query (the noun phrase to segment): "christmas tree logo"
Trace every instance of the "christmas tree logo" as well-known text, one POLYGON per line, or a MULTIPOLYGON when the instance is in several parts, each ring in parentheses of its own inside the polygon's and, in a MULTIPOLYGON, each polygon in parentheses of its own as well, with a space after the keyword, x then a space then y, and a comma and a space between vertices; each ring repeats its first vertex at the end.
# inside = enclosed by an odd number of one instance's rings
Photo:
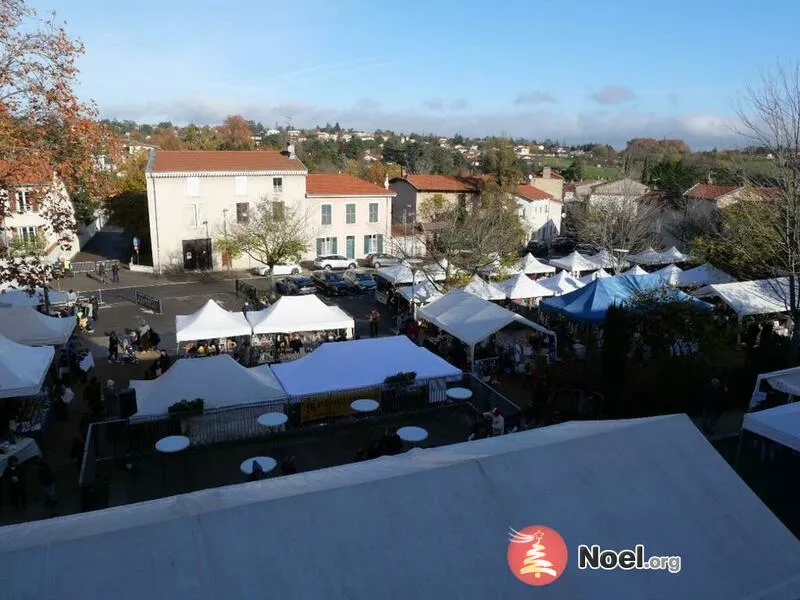
POLYGON ((561 576, 566 567, 567 561, 567 547, 562 537, 553 529, 540 525, 527 527, 520 531, 510 528, 509 542, 507 556, 509 567, 513 574, 523 583, 534 586, 542 586, 550 584, 561 576))

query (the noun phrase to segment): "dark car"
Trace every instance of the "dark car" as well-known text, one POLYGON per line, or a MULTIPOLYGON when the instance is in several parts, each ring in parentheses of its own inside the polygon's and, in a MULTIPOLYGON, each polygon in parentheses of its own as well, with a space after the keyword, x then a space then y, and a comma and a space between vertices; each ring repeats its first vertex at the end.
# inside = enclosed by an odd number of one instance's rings
POLYGON ((352 290, 361 293, 375 292, 377 284, 375 280, 370 273, 362 270, 349 270, 344 273, 344 279, 350 286, 352 290))
POLYGON ((328 270, 319 270, 312 273, 312 278, 318 290, 327 295, 343 295, 349 292, 350 287, 341 274, 328 270))
POLYGON ((275 283, 275 289, 277 293, 284 295, 303 295, 316 293, 317 288, 313 279, 305 275, 293 275, 293 276, 282 278, 275 283))

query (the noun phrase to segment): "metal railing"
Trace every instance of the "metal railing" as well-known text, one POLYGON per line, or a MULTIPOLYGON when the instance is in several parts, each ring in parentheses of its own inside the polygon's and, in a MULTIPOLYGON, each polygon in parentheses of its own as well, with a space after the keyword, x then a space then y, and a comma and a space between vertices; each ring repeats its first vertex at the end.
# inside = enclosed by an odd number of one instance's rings
POLYGON ((235 293, 237 297, 242 297, 249 302, 256 303, 259 299, 259 295, 264 293, 256 287, 241 280, 237 279, 235 281, 235 293))
POLYGON ((119 265, 119 260, 113 259, 114 260, 92 261, 88 261, 74 262, 70 263, 69 269, 66 274, 71 275, 85 273, 99 273, 100 265, 104 265, 107 271, 110 272, 112 265, 116 264, 119 265))
POLYGON ((159 299, 136 290, 134 292, 134 300, 137 305, 142 306, 151 310, 156 314, 162 314, 162 301, 159 299))

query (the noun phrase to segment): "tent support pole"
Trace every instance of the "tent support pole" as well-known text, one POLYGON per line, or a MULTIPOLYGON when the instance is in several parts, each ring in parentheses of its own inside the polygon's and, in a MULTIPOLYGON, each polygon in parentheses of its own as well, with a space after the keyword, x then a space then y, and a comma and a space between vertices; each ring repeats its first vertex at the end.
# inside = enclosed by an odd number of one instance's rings
POLYGON ((739 436, 736 453, 734 464, 734 470, 738 473, 739 464, 742 446, 743 445, 744 427, 740 431, 739 436))

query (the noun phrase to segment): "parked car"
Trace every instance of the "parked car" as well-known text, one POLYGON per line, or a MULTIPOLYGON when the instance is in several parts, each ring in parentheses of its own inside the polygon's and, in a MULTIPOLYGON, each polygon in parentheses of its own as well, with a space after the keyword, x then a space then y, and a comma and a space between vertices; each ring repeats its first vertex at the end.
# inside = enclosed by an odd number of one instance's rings
POLYGON ((280 294, 285 295, 304 295, 316 293, 317 288, 313 279, 306 275, 297 274, 278 280, 275 284, 275 291, 280 294))
POLYGON ((369 272, 357 269, 346 270, 343 276, 344 280, 349 284, 350 288, 354 291, 364 293, 375 291, 377 285, 375 280, 369 272))
POLYGON ((290 275, 302 273, 302 266, 293 262, 284 262, 275 264, 272 270, 267 266, 255 267, 254 272, 261 276, 274 275, 290 275))
POLYGON ((365 264, 370 267, 374 268, 378 268, 385 266, 397 264, 401 262, 401 259, 392 255, 383 253, 370 253, 365 258, 365 264))
POLYGON ((314 268, 327 270, 334 269, 352 269, 357 267, 356 259, 351 259, 341 255, 326 255, 322 256, 319 256, 314 260, 314 268))
POLYGON ((327 295, 344 295, 348 293, 350 287, 341 274, 332 272, 328 270, 313 271, 312 278, 318 290, 327 295))

